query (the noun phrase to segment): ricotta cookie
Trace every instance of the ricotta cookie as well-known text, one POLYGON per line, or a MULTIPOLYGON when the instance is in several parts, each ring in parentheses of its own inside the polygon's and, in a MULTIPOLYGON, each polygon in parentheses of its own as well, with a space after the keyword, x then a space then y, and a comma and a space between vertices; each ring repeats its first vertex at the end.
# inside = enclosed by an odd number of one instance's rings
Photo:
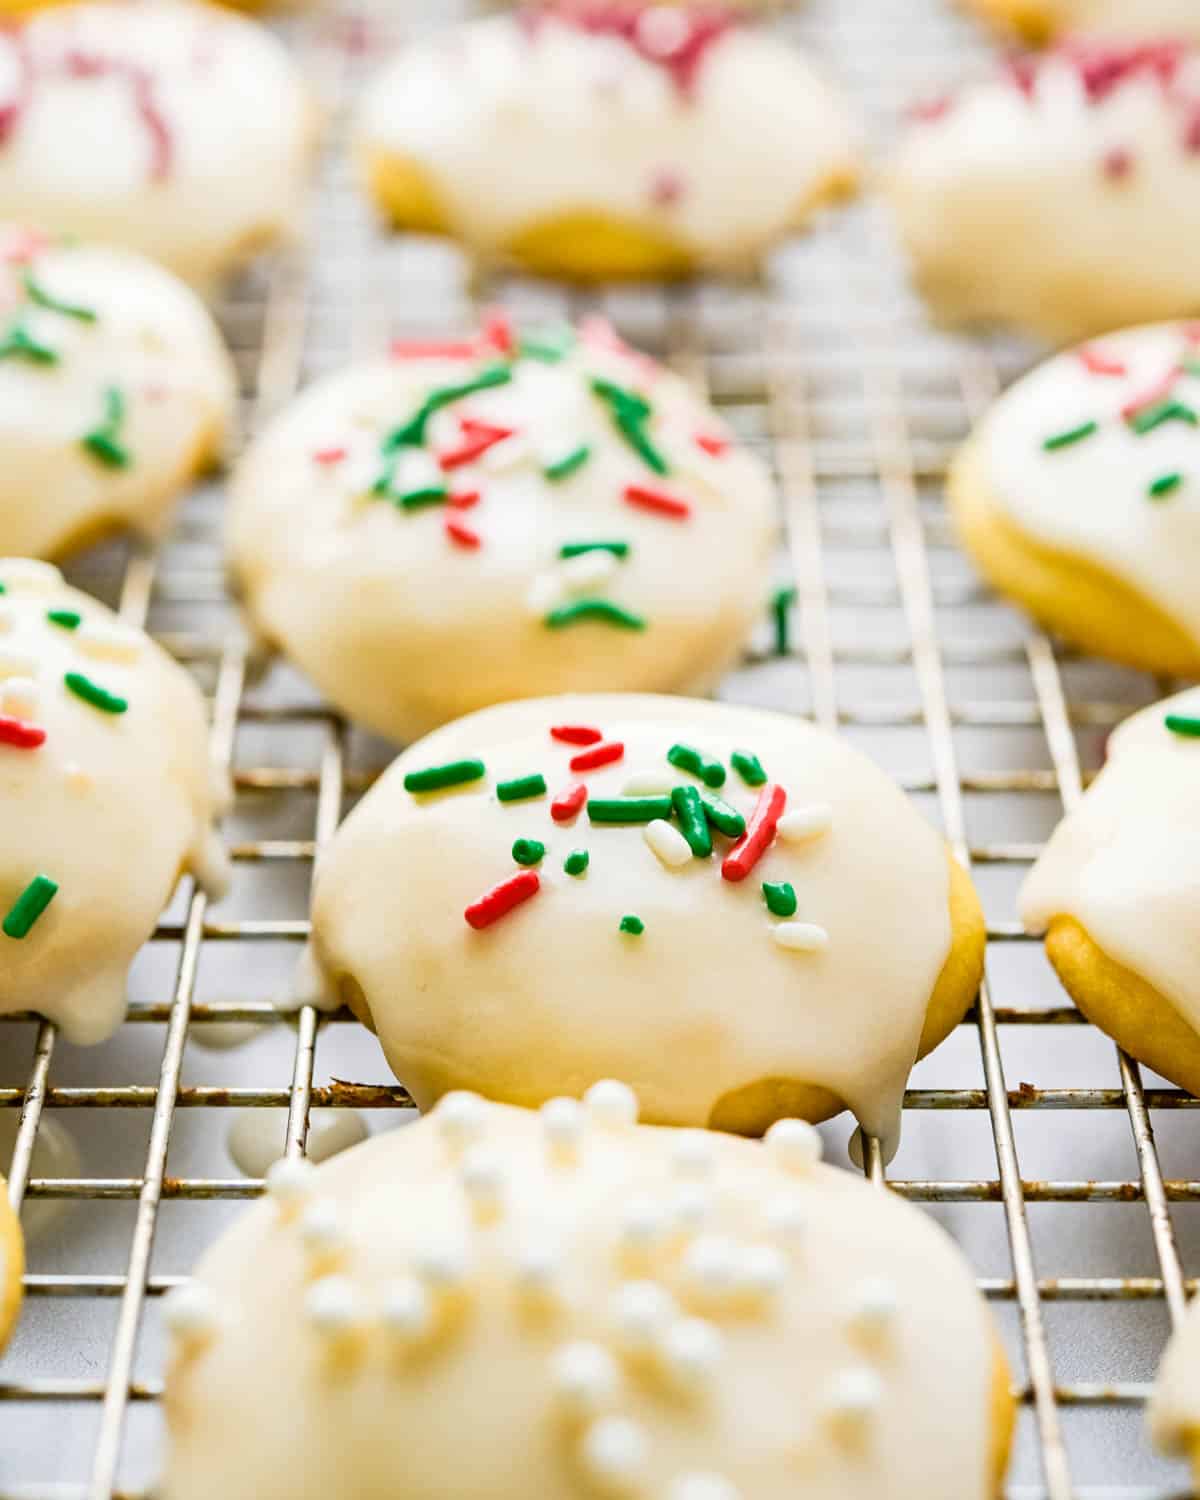
POLYGON ((1061 823, 1029 877, 1020 898, 1021 916, 1030 931, 1045 932, 1048 956, 1079 1009, 1129 1053, 1181 1087, 1200 1095, 1200 712, 1200 689, 1192 689, 1136 714, 1116 731, 1110 742, 1108 762, 1077 807, 1061 823))
POLYGON ((1137 0, 1133 5, 1127 0, 962 0, 965 5, 991 23, 1016 31, 1030 42, 1043 43, 1059 35, 1084 31, 1101 32, 1109 36, 1122 34, 1150 38, 1174 36, 1200 41, 1200 15, 1193 0, 1137 0))
POLYGON ((1058 355, 1020 380, 1001 397, 953 462, 948 493, 960 535, 986 577, 1050 627, 1084 649, 1162 675, 1200 675, 1200 603, 1195 586, 1200 549, 1200 325, 1163 324, 1121 332, 1058 355))
POLYGON ((1121 326, 1200 310, 1200 268, 1190 248, 1200 230, 1200 55, 1186 44, 1124 45, 1083 40, 1038 56, 1010 59, 992 79, 921 106, 889 179, 891 197, 920 288, 945 321, 1014 324, 1058 343, 1121 326))
POLYGON ((256 626, 300 665, 333 703, 377 732, 406 741, 447 720, 490 703, 575 688, 707 691, 736 657, 764 606, 776 522, 774 493, 766 471, 682 380, 620 344, 605 324, 547 329, 519 339, 500 317, 476 340, 450 345, 395 345, 390 355, 318 383, 268 427, 246 455, 233 483, 230 543, 233 570, 256 626))
POLYGON ((423 1109, 453 1088, 472 1088, 507 1102, 534 1105, 614 1073, 634 1080, 650 1121, 758 1134, 784 1115, 823 1120, 846 1107, 894 1153, 907 1074, 959 1022, 977 990, 984 943, 983 919, 970 881, 891 780, 847 745, 787 716, 717 704, 646 696, 596 695, 511 704, 478 713, 409 748, 354 811, 319 862, 314 897, 314 953, 332 1000, 342 1000, 377 1031, 389 1063, 423 1109))
POLYGON ((584 280, 682 275, 698 270, 739 270, 751 267, 772 243, 807 220, 819 205, 851 192, 857 175, 852 135, 841 103, 798 51, 717 6, 678 7, 635 0, 586 0, 533 6, 463 26, 401 52, 367 92, 360 122, 359 147, 373 198, 398 227, 452 235, 483 256, 508 258, 538 273, 584 280))
POLYGON ((786 1121, 764 1143, 636 1125, 637 1099, 623 1084, 602 1082, 582 1104, 560 1097, 538 1114, 456 1093, 423 1121, 375 1138, 316 1169, 294 1160, 276 1164, 267 1194, 225 1234, 163 1311, 174 1336, 165 1400, 170 1433, 164 1500, 206 1500, 213 1495, 298 1500, 387 1494, 403 1454, 403 1488, 415 1500, 491 1500, 500 1492, 567 1500, 604 1496, 669 1500, 907 1500, 990 1500, 1005 1469, 1013 1409, 1006 1365, 990 1316, 959 1251, 930 1219, 892 1195, 822 1164, 811 1127, 786 1121))
POLYGON ((1176 1329, 1166 1349, 1148 1411, 1149 1426, 1154 1439, 1166 1453, 1190 1458, 1196 1474, 1200 1478, 1200 1303, 1193 1299, 1182 1324, 1176 1329))
POLYGON ((0 1352, 2 1352, 10 1337, 18 1317, 22 1301, 24 1266, 24 1246, 19 1220, 9 1202, 5 1178, 0 1175, 0 1352))
POLYGON ((59 556, 124 525, 152 535, 161 530, 181 489, 219 454, 233 416, 236 384, 231 362, 209 313, 192 290, 146 259, 123 251, 51 242, 34 230, 0 227, 0 438, 6 459, 0 469, 0 553, 34 556, 59 556))
POLYGON ((224 800, 223 778, 210 765, 203 698, 189 675, 142 632, 126 626, 92 598, 66 586, 53 566, 24 559, 0 559, 0 876, 0 1012, 35 1011, 58 1024, 69 1041, 91 1044, 108 1038, 124 1016, 126 972, 139 947, 148 939, 182 872, 192 873, 215 895, 222 889, 226 866, 211 823, 224 800))
POLYGON ((162 262, 190 280, 205 281, 257 252, 291 223, 301 198, 312 130, 309 101, 284 46, 264 28, 213 6, 169 2, 161 4, 86 3, 49 9, 0 30, 0 199, 6 215, 59 232, 131 248, 162 262))

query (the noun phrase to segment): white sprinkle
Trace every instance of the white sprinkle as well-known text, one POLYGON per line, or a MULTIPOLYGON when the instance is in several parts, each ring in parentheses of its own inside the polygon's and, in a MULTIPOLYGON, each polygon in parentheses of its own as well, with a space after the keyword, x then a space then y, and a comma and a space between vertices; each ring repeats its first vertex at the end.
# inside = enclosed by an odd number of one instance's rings
POLYGON ((774 926, 771 930, 773 939, 777 946, 789 951, 808 953, 816 953, 824 951, 828 947, 829 937, 827 931, 820 925, 798 921, 786 921, 774 926))
POLYGON ((515 1281, 520 1292, 532 1300, 545 1303, 559 1298, 562 1270, 561 1256, 554 1246, 545 1241, 540 1243, 527 1245, 517 1253, 515 1264, 515 1281))
POLYGON ((465 1091, 455 1091, 444 1096, 434 1111, 432 1117, 441 1138, 452 1151, 462 1151, 481 1137, 485 1129, 487 1109, 485 1101, 478 1095, 465 1091))
POLYGON ((563 602, 565 595, 562 578, 558 572, 544 572, 535 575, 526 595, 526 607, 529 614, 539 619, 563 602))
POLYGON ((758 1301, 769 1299, 777 1295, 785 1283, 787 1272, 787 1262, 781 1251, 776 1247, 768 1245, 754 1245, 740 1251, 736 1258, 735 1275, 739 1290, 758 1301))
POLYGON ((547 1143, 552 1151, 564 1158, 575 1158, 587 1127, 587 1116, 579 1101, 572 1098, 560 1097, 549 1100, 541 1107, 540 1114, 542 1129, 547 1143))
POLYGON ((505 1175, 496 1154, 486 1147, 474 1146, 465 1154, 460 1175, 464 1191, 476 1216, 480 1218, 494 1218, 502 1210, 505 1190, 505 1175))
POLYGON ((102 621, 84 623, 74 634, 74 643, 80 652, 92 658, 117 663, 131 663, 137 660, 141 652, 142 642, 139 633, 119 624, 102 621))
POLYGON ((667 1328, 678 1314, 674 1300, 664 1288, 651 1281, 626 1282, 614 1293, 610 1303, 610 1316, 618 1340, 627 1353, 636 1354, 649 1352, 660 1342, 667 1328))
POLYGON ((0 558, 0 580, 9 592, 29 592, 46 593, 62 587, 64 583, 62 572, 50 563, 24 558, 0 558))
POLYGON ((667 1491, 666 1500, 742 1500, 741 1492, 729 1481, 721 1475, 697 1473, 682 1476, 672 1481, 667 1491))
POLYGON ((27 721, 36 718, 40 700, 38 685, 31 677, 12 677, 7 680, 0 689, 0 706, 5 714, 18 719, 27 721))
POLYGON ((671 1163, 673 1174, 684 1178, 702 1180, 711 1176, 715 1168, 715 1158, 709 1133, 699 1130, 686 1130, 679 1133, 671 1152, 671 1163))
POLYGON ((670 1325, 663 1336, 661 1351, 663 1362, 671 1377, 681 1385, 692 1391, 703 1389, 711 1384, 719 1366, 724 1348, 724 1340, 719 1330, 710 1322, 697 1318, 683 1318, 670 1325))
POLYGON ((606 550, 593 550, 565 560, 559 569, 563 585, 570 594, 586 593, 607 582, 617 569, 618 561, 614 554, 606 550))
POLYGON ((766 1133, 765 1143, 776 1165, 790 1173, 801 1176, 807 1175, 821 1159, 823 1149, 819 1134, 809 1122, 798 1119, 783 1119, 774 1123, 766 1133))
POLYGON ((684 1236, 694 1235, 702 1229, 710 1214, 712 1200, 708 1191, 698 1184, 688 1183, 674 1190, 669 1199, 668 1217, 675 1232, 684 1236))
POLYGON ((38 674, 39 663, 31 653, 13 648, 0 649, 0 679, 9 679, 13 678, 30 679, 38 674))
POLYGON ((636 1095, 628 1086, 615 1080, 602 1080, 591 1086, 584 1095, 584 1104, 594 1123, 609 1129, 618 1129, 636 1124, 638 1114, 638 1105, 636 1095))
POLYGON ((655 769, 636 773, 627 779, 622 788, 622 794, 627 796, 660 795, 669 793, 677 783, 677 779, 655 769))
POLYGON ((627 1418, 607 1417, 592 1424, 585 1434, 581 1448, 581 1459, 586 1472, 600 1485, 612 1491, 627 1493, 637 1484, 648 1459, 648 1444, 642 1428, 627 1418))
POLYGON ((418 1340, 428 1335, 432 1328, 434 1319, 433 1306, 426 1288, 414 1278, 405 1278, 389 1284, 383 1291, 379 1315, 382 1326, 397 1339, 406 1342, 418 1340))
POLYGON ((894 1322, 898 1305, 897 1289, 892 1282, 884 1278, 874 1277, 864 1280, 855 1287, 851 1295, 849 1311, 849 1323, 852 1330, 867 1339, 879 1338, 888 1332, 894 1322))
POLYGON ((426 1245, 417 1250, 413 1256, 414 1269, 426 1286, 437 1292, 452 1292, 462 1287, 469 1276, 469 1265, 466 1253, 462 1246, 449 1243, 426 1245))
POLYGON ((308 1199, 313 1190, 315 1170, 311 1163, 302 1158, 285 1157, 275 1162, 268 1170, 265 1180, 266 1191, 284 1210, 291 1210, 308 1199))
POLYGON ((834 1425, 848 1431, 859 1429, 876 1413, 883 1400, 883 1385, 874 1371, 866 1367, 856 1367, 842 1371, 835 1379, 830 1389, 825 1405, 826 1412, 834 1425))
POLYGON ((445 486, 445 476, 433 454, 421 448, 405 447, 400 452, 394 473, 391 487, 393 492, 401 494, 431 488, 439 488, 445 486))
POLYGON ((708 1298, 729 1296, 734 1290, 737 1282, 737 1249, 727 1237, 713 1234, 706 1234, 698 1237, 687 1249, 682 1266, 684 1277, 691 1288, 700 1295, 708 1298))
POLYGON ((631 1200, 622 1211, 619 1229, 620 1242, 623 1248, 634 1253, 646 1253, 659 1241, 665 1228, 665 1216, 657 1201, 648 1195, 642 1195, 631 1200))
POLYGON ((314 1256, 325 1257, 337 1254, 345 1247, 345 1235, 340 1213, 336 1205, 329 1199, 318 1199, 309 1203, 303 1212, 300 1222, 300 1235, 306 1249, 314 1256))
POLYGON ((213 1292, 200 1282, 190 1281, 174 1289, 164 1300, 163 1317, 166 1327, 177 1340, 195 1347, 208 1342, 218 1330, 220 1319, 218 1302, 213 1292))
POLYGON ((803 1238, 807 1225, 807 1216, 800 1196, 793 1192, 780 1192, 769 1201, 764 1212, 765 1223, 769 1231, 784 1240, 794 1245, 803 1238))
POLYGON ((827 833, 832 825, 833 812, 829 805, 817 803, 796 808, 784 814, 778 822, 777 829, 779 836, 787 842, 803 842, 827 833))
POLYGON ((555 1396, 562 1409, 572 1417, 593 1417, 612 1404, 620 1387, 620 1371, 611 1354, 600 1344, 581 1340, 564 1345, 555 1352, 551 1361, 551 1378, 555 1396))
POLYGON ((669 868, 681 868, 692 860, 691 849, 683 835, 668 822, 662 819, 656 819, 644 825, 643 834, 644 840, 663 865, 669 868))
POLYGON ((345 1276, 335 1275, 322 1278, 310 1287, 305 1298, 305 1312, 309 1322, 319 1334, 332 1339, 352 1332, 360 1325, 362 1314, 357 1294, 351 1281, 345 1276))
POLYGON ((669 58, 685 45, 690 36, 689 25, 686 15, 672 5, 660 4, 649 8, 639 16, 635 27, 638 41, 646 51, 659 58, 669 58))

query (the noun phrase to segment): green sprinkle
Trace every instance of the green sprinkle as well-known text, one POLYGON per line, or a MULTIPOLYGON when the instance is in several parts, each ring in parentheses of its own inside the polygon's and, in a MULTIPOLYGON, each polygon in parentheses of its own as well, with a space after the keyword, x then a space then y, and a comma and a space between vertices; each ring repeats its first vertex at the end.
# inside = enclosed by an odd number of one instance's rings
POLYGON ((1200 718, 1168 713, 1165 718, 1166 727, 1173 733, 1186 737, 1200 738, 1200 718))
POLYGON ((93 309, 61 300, 46 291, 37 281, 30 270, 26 270, 23 277, 26 292, 31 301, 42 307, 84 322, 93 323, 97 320, 97 314, 93 309))
POLYGON ((700 794, 694 786, 684 785, 672 789, 671 797, 672 805, 680 825, 680 829, 695 857, 706 857, 710 855, 713 847, 711 833, 700 794))
POLYGON ((726 770, 720 762, 707 760, 699 750, 693 747, 681 744, 675 744, 667 751, 667 759, 673 765, 699 777, 711 788, 721 787, 726 779, 726 770))
POLYGON ((646 628, 646 619, 608 600, 595 598, 579 600, 551 611, 544 618, 544 624, 551 628, 562 628, 582 620, 593 619, 628 629, 641 631, 646 628))
POLYGON ((49 622, 65 629, 73 631, 77 629, 82 622, 82 615, 77 611, 62 609, 48 611, 46 617, 49 622))
POLYGON ((745 831, 746 824, 743 815, 723 800, 710 792, 698 793, 708 822, 720 832, 732 838, 740 837, 745 831))
POLYGON ((525 776, 498 783, 496 790, 499 800, 506 803, 545 795, 547 788, 545 777, 540 773, 533 773, 525 776))
POLYGON ((59 890, 58 884, 48 877, 39 874, 25 889, 9 911, 0 929, 7 937, 17 940, 24 939, 45 911, 59 890))
POLYGON ((771 611, 774 623, 775 635, 775 655, 786 656, 790 653, 790 611, 797 601, 797 590, 793 585, 780 587, 773 595, 771 601, 771 611))
POLYGON ((591 389, 608 404, 614 424, 629 445, 653 471, 661 475, 669 474, 669 464, 645 431, 645 424, 652 414, 652 406, 643 396, 602 378, 592 377, 591 389))
POLYGON ((1192 376, 1200 376, 1200 360, 1195 355, 1186 357, 1181 361, 1180 366, 1181 371, 1192 376))
POLYGON ((0 595, 3 595, 7 593, 7 586, 0 582, 0 595))
POLYGON ((104 712, 115 715, 124 714, 128 708, 127 700, 111 693, 82 674, 69 671, 64 678, 66 687, 78 697, 92 706, 104 712))
POLYGON ((0 342, 0 359, 9 358, 23 358, 33 363, 52 365, 58 362, 59 356, 56 351, 34 339, 19 322, 11 326, 0 342))
POLYGON ((630 544, 626 541, 600 541, 569 542, 561 545, 559 551, 560 558, 566 559, 596 551, 606 551, 623 560, 630 552, 630 544))
POLYGON ((589 853, 586 849, 579 849, 571 852, 567 857, 564 863, 564 869, 567 874, 576 877, 580 876, 587 870, 590 858, 589 853))
POLYGON ((639 394, 602 377, 593 377, 590 382, 592 390, 609 404, 615 410, 624 410, 641 419, 649 417, 652 411, 650 403, 639 394))
POLYGON ((414 416, 390 433, 383 441, 383 451, 388 454, 401 446, 424 446, 427 425, 431 417, 442 408, 479 391, 507 384, 512 380, 512 372, 508 364, 492 364, 469 381, 439 388, 432 391, 414 416))
POLYGON ((794 888, 789 882, 764 882, 761 887, 764 899, 768 909, 773 915, 785 918, 789 918, 795 915, 798 903, 794 888))
POLYGON ((123 468, 129 466, 130 456, 119 440, 119 432, 125 416, 125 404, 123 395, 119 388, 109 386, 104 393, 105 413, 102 423, 81 439, 83 446, 108 467, 123 468))
POLYGON ((640 937, 645 931, 645 923, 637 916, 630 913, 621 918, 619 926, 620 932, 640 937))
POLYGON ((428 486, 390 497, 393 503, 405 509, 415 509, 443 503, 448 499, 448 489, 444 486, 428 486))
POLYGON ((590 456, 591 450, 589 445, 581 444, 562 458, 544 468, 543 473, 548 480, 557 481, 567 478, 582 466, 590 456))
POLYGON ((600 823, 621 824, 648 823, 657 819, 670 819, 673 807, 670 795, 655 796, 602 799, 588 799, 587 808, 590 821, 600 823))
POLYGON ((520 356, 548 363, 558 363, 573 349, 575 342, 574 330, 567 323, 538 329, 521 339, 518 345, 520 356))
POLYGON ((421 793, 439 790, 476 781, 485 776, 485 765, 480 759, 466 759, 433 766, 410 772, 405 775, 404 788, 411 793, 421 793))
POLYGON ((540 863, 546 854, 546 844, 534 839, 520 838, 513 843, 511 851, 514 861, 523 866, 531 866, 540 863))
POLYGON ((1093 419, 1075 427, 1052 435, 1043 440, 1043 449, 1047 451, 1054 451, 1069 446, 1090 436, 1098 430, 1098 424, 1093 419))
POLYGON ((1171 472, 1163 475, 1152 481, 1148 488, 1148 495, 1153 498, 1161 498, 1167 496, 1179 487, 1183 482, 1183 474, 1176 472, 1171 472))
POLYGON ((736 750, 731 753, 731 763, 748 787, 757 787, 766 783, 767 775, 756 755, 748 751, 736 750))
POLYGON ((1198 420, 1196 412, 1184 403, 1173 399, 1168 399, 1143 410, 1131 418, 1130 425, 1136 434, 1145 435, 1170 420, 1181 420, 1190 425, 1197 425, 1198 420))

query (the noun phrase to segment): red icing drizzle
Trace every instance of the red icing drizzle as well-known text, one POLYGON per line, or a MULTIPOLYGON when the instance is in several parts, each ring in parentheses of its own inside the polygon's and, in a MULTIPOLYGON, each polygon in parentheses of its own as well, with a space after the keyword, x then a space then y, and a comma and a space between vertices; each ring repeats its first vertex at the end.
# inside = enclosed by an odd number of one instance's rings
POLYGON ((680 93, 691 94, 710 48, 739 23, 736 15, 722 6, 680 7, 677 12, 645 0, 554 0, 550 3, 527 5, 519 14, 519 22, 532 37, 549 21, 571 26, 588 33, 619 37, 628 43, 643 60, 667 70, 680 93))

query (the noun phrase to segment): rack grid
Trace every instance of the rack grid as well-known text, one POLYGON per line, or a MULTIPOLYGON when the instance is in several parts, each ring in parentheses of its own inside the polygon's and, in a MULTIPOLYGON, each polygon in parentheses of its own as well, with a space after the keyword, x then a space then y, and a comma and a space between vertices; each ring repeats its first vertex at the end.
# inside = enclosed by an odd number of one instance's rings
MULTIPOLYGON (((939 493, 953 445, 1031 352, 1015 344, 950 338, 932 331, 910 295, 882 206, 871 196, 780 253, 757 283, 626 290, 588 296, 506 277, 469 283, 450 248, 382 238, 355 192, 344 146, 346 102, 398 28, 384 1, 372 9, 339 7, 286 28, 331 108, 329 140, 301 241, 234 288, 221 312, 243 376, 248 427, 257 426, 306 380, 397 334, 469 327, 481 302, 500 302, 525 320, 600 306, 629 337, 694 379, 777 471, 787 543, 779 577, 795 582, 794 644, 782 653, 765 628, 722 696, 802 713, 864 745, 924 805, 977 878, 989 916, 989 981, 959 1032, 919 1068, 905 1099, 906 1140, 889 1176, 872 1142, 868 1174, 937 1215, 973 1258, 1012 1355, 1021 1407, 1011 1500, 1177 1500, 1188 1492, 1185 1472, 1152 1456, 1139 1428, 1161 1344, 1194 1287, 1183 1266, 1200 1245, 1191 1096, 1143 1082, 1139 1067, 1083 1022, 1013 918, 1015 883, 1100 759, 1106 730, 1168 687, 1064 652, 982 591, 952 544, 939 493)), ((158 553, 115 547, 84 561, 72 577, 151 630, 195 672, 211 699, 214 750, 232 765, 238 801, 228 826, 237 877, 232 898, 215 909, 191 888, 177 895, 132 979, 130 1018, 112 1045, 79 1054, 33 1018, 0 1018, 0 1119, 19 1117, 8 1182, 14 1205, 76 1212, 58 1236, 31 1233, 24 1322, 0 1372, 0 1500, 98 1500, 145 1494, 159 1454, 162 1341, 156 1303, 260 1182, 216 1170, 231 1110, 284 1110, 280 1147, 303 1152, 312 1109, 354 1109, 389 1124, 412 1113, 374 1046, 349 1015, 282 1017, 272 1002, 305 935, 310 867, 347 807, 386 762, 388 750, 351 730, 284 666, 257 662, 225 593, 220 561, 218 485, 191 496, 174 535, 158 553), (83 1143, 87 1175, 36 1171, 39 1142, 59 1115, 83 1143), (238 1051, 223 1051, 231 1026, 259 1038, 238 1051)), ((774 21, 839 73, 877 146, 889 143, 906 102, 961 75, 984 50, 981 38, 940 0, 812 0, 774 21)), ((404 25, 446 16, 447 7, 412 5, 404 25)), ((840 1121, 825 1130, 832 1158, 848 1132, 840 1121)))

